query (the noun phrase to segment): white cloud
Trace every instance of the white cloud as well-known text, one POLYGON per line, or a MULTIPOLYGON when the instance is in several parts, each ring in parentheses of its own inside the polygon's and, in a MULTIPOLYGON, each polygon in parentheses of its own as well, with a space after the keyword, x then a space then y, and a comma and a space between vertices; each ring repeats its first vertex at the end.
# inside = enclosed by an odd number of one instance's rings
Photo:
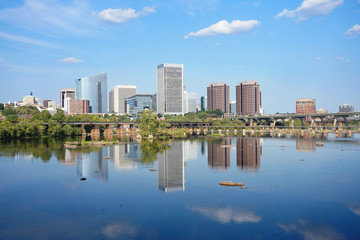
POLYGON ((347 29, 346 35, 352 36, 355 37, 360 33, 360 24, 357 24, 355 25, 351 28, 348 30, 347 29))
POLYGON ((22 36, 0 32, 0 38, 2 38, 13 41, 23 43, 35 45, 52 48, 55 48, 59 46, 42 41, 29 38, 22 36))
POLYGON ((292 10, 285 9, 274 17, 278 19, 282 17, 287 17, 292 18, 297 17, 299 22, 300 21, 305 20, 314 15, 324 15, 328 14, 333 11, 336 7, 340 6, 343 4, 344 0, 304 0, 298 9, 292 10))
POLYGON ((347 63, 350 62, 350 59, 346 59, 345 57, 337 56, 336 59, 343 63, 347 63))
POLYGON ((203 37, 219 35, 239 34, 251 31, 254 27, 258 26, 261 23, 257 20, 249 20, 245 21, 237 20, 233 20, 230 24, 227 20, 223 20, 206 28, 200 30, 196 32, 191 32, 187 35, 184 37, 187 38, 190 36, 197 37, 203 37))
POLYGON ((49 0, 45 1, 41 0, 25 0, 22 6, 14 8, 9 8, 0 10, 0 20, 5 21, 15 28, 24 28, 30 31, 39 33, 43 35, 54 35, 54 33, 57 35, 87 35, 94 34, 95 29, 101 29, 96 18, 92 17, 91 12, 92 12, 86 1, 80 0, 67 1, 49 0))
POLYGON ((196 212, 215 221, 225 224, 229 223, 232 221, 236 223, 256 223, 261 222, 262 218, 249 211, 230 207, 226 208, 204 207, 193 207, 192 206, 191 211, 196 212))
POLYGON ((58 62, 63 63, 70 64, 81 63, 85 61, 78 59, 77 59, 73 57, 69 57, 67 58, 66 58, 58 60, 58 62))
POLYGON ((315 60, 320 61, 321 60, 321 56, 320 58, 319 56, 315 58, 315 60))
POLYGON ((104 10, 97 14, 98 18, 106 22, 115 23, 123 23, 131 19, 135 19, 141 16, 147 15, 155 12, 155 8, 151 7, 144 7, 141 11, 137 11, 131 8, 125 9, 115 9, 109 8, 104 10))

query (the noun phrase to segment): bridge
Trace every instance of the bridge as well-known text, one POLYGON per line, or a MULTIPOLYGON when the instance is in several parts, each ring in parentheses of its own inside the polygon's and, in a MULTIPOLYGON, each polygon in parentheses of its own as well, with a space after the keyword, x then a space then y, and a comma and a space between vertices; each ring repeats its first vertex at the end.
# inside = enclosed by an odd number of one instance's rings
MULTIPOLYGON (((316 114, 288 114, 268 115, 246 116, 237 116, 231 120, 238 119, 245 122, 247 127, 253 127, 257 125, 256 122, 260 122, 264 120, 268 123, 270 123, 270 127, 274 128, 277 120, 281 120, 290 119, 292 120, 297 119, 303 120, 311 117, 312 122, 310 127, 321 127, 321 123, 320 126, 314 122, 314 119, 319 118, 323 122, 324 118, 329 117, 335 120, 333 120, 332 128, 336 128, 337 124, 337 119, 342 118, 346 120, 347 117, 356 115, 360 116, 360 112, 354 112, 350 113, 338 113, 316 114)), ((117 128, 117 133, 125 133, 125 126, 127 126, 131 129, 135 130, 136 127, 139 126, 140 122, 112 122, 104 121, 102 122, 64 122, 58 123, 64 125, 76 125, 81 126, 84 134, 86 134, 85 126, 92 126, 91 133, 94 134, 100 134, 99 125, 105 126, 105 132, 112 132, 111 127, 117 128)), ((171 128, 220 128, 243 128, 246 126, 213 126, 213 122, 168 122, 171 128)), ((295 127, 292 122, 289 127, 294 128, 305 128, 302 126, 295 127)), ((339 127, 342 127, 342 123, 339 123, 339 127)), ((278 127, 282 128, 281 126, 278 127)))

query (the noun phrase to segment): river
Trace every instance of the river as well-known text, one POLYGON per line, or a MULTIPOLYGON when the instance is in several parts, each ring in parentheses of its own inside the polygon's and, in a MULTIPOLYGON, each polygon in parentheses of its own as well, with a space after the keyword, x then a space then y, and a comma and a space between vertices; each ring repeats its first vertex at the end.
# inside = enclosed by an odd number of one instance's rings
POLYGON ((355 135, 350 138, 336 138, 330 134, 327 139, 280 137, 241 137, 199 138, 161 142, 128 142, 96 148, 64 149, 62 141, 53 140, 1 142, 0 147, 0 239, 311 239, 360 239, 360 135, 355 135), (242 182, 246 188, 221 186, 220 181, 242 182), (318 141, 325 144, 321 147, 317 146, 318 141))

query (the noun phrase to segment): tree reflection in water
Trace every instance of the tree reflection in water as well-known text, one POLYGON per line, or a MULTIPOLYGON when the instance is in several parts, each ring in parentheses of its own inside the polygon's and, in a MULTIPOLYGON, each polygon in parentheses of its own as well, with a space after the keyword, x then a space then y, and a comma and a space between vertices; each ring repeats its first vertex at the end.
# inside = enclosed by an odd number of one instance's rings
POLYGON ((157 154, 160 153, 161 153, 170 148, 169 144, 170 144, 171 141, 167 141, 155 140, 151 141, 147 140, 142 140, 141 143, 140 149, 141 151, 141 162, 146 163, 152 163, 157 160, 157 154))

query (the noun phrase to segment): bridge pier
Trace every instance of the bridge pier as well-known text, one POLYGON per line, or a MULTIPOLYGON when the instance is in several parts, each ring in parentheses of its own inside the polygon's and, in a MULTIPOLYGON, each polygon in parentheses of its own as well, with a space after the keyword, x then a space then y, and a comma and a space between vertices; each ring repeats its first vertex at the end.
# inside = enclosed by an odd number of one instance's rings
POLYGON ((100 132, 99 125, 95 125, 95 128, 91 129, 91 135, 100 135, 100 132))
POLYGON ((83 123, 81 126, 82 132, 82 136, 86 136, 86 133, 85 126, 83 123))
POLYGON ((124 129, 123 125, 118 125, 117 130, 117 134, 125 134, 126 132, 125 127, 124 129))

